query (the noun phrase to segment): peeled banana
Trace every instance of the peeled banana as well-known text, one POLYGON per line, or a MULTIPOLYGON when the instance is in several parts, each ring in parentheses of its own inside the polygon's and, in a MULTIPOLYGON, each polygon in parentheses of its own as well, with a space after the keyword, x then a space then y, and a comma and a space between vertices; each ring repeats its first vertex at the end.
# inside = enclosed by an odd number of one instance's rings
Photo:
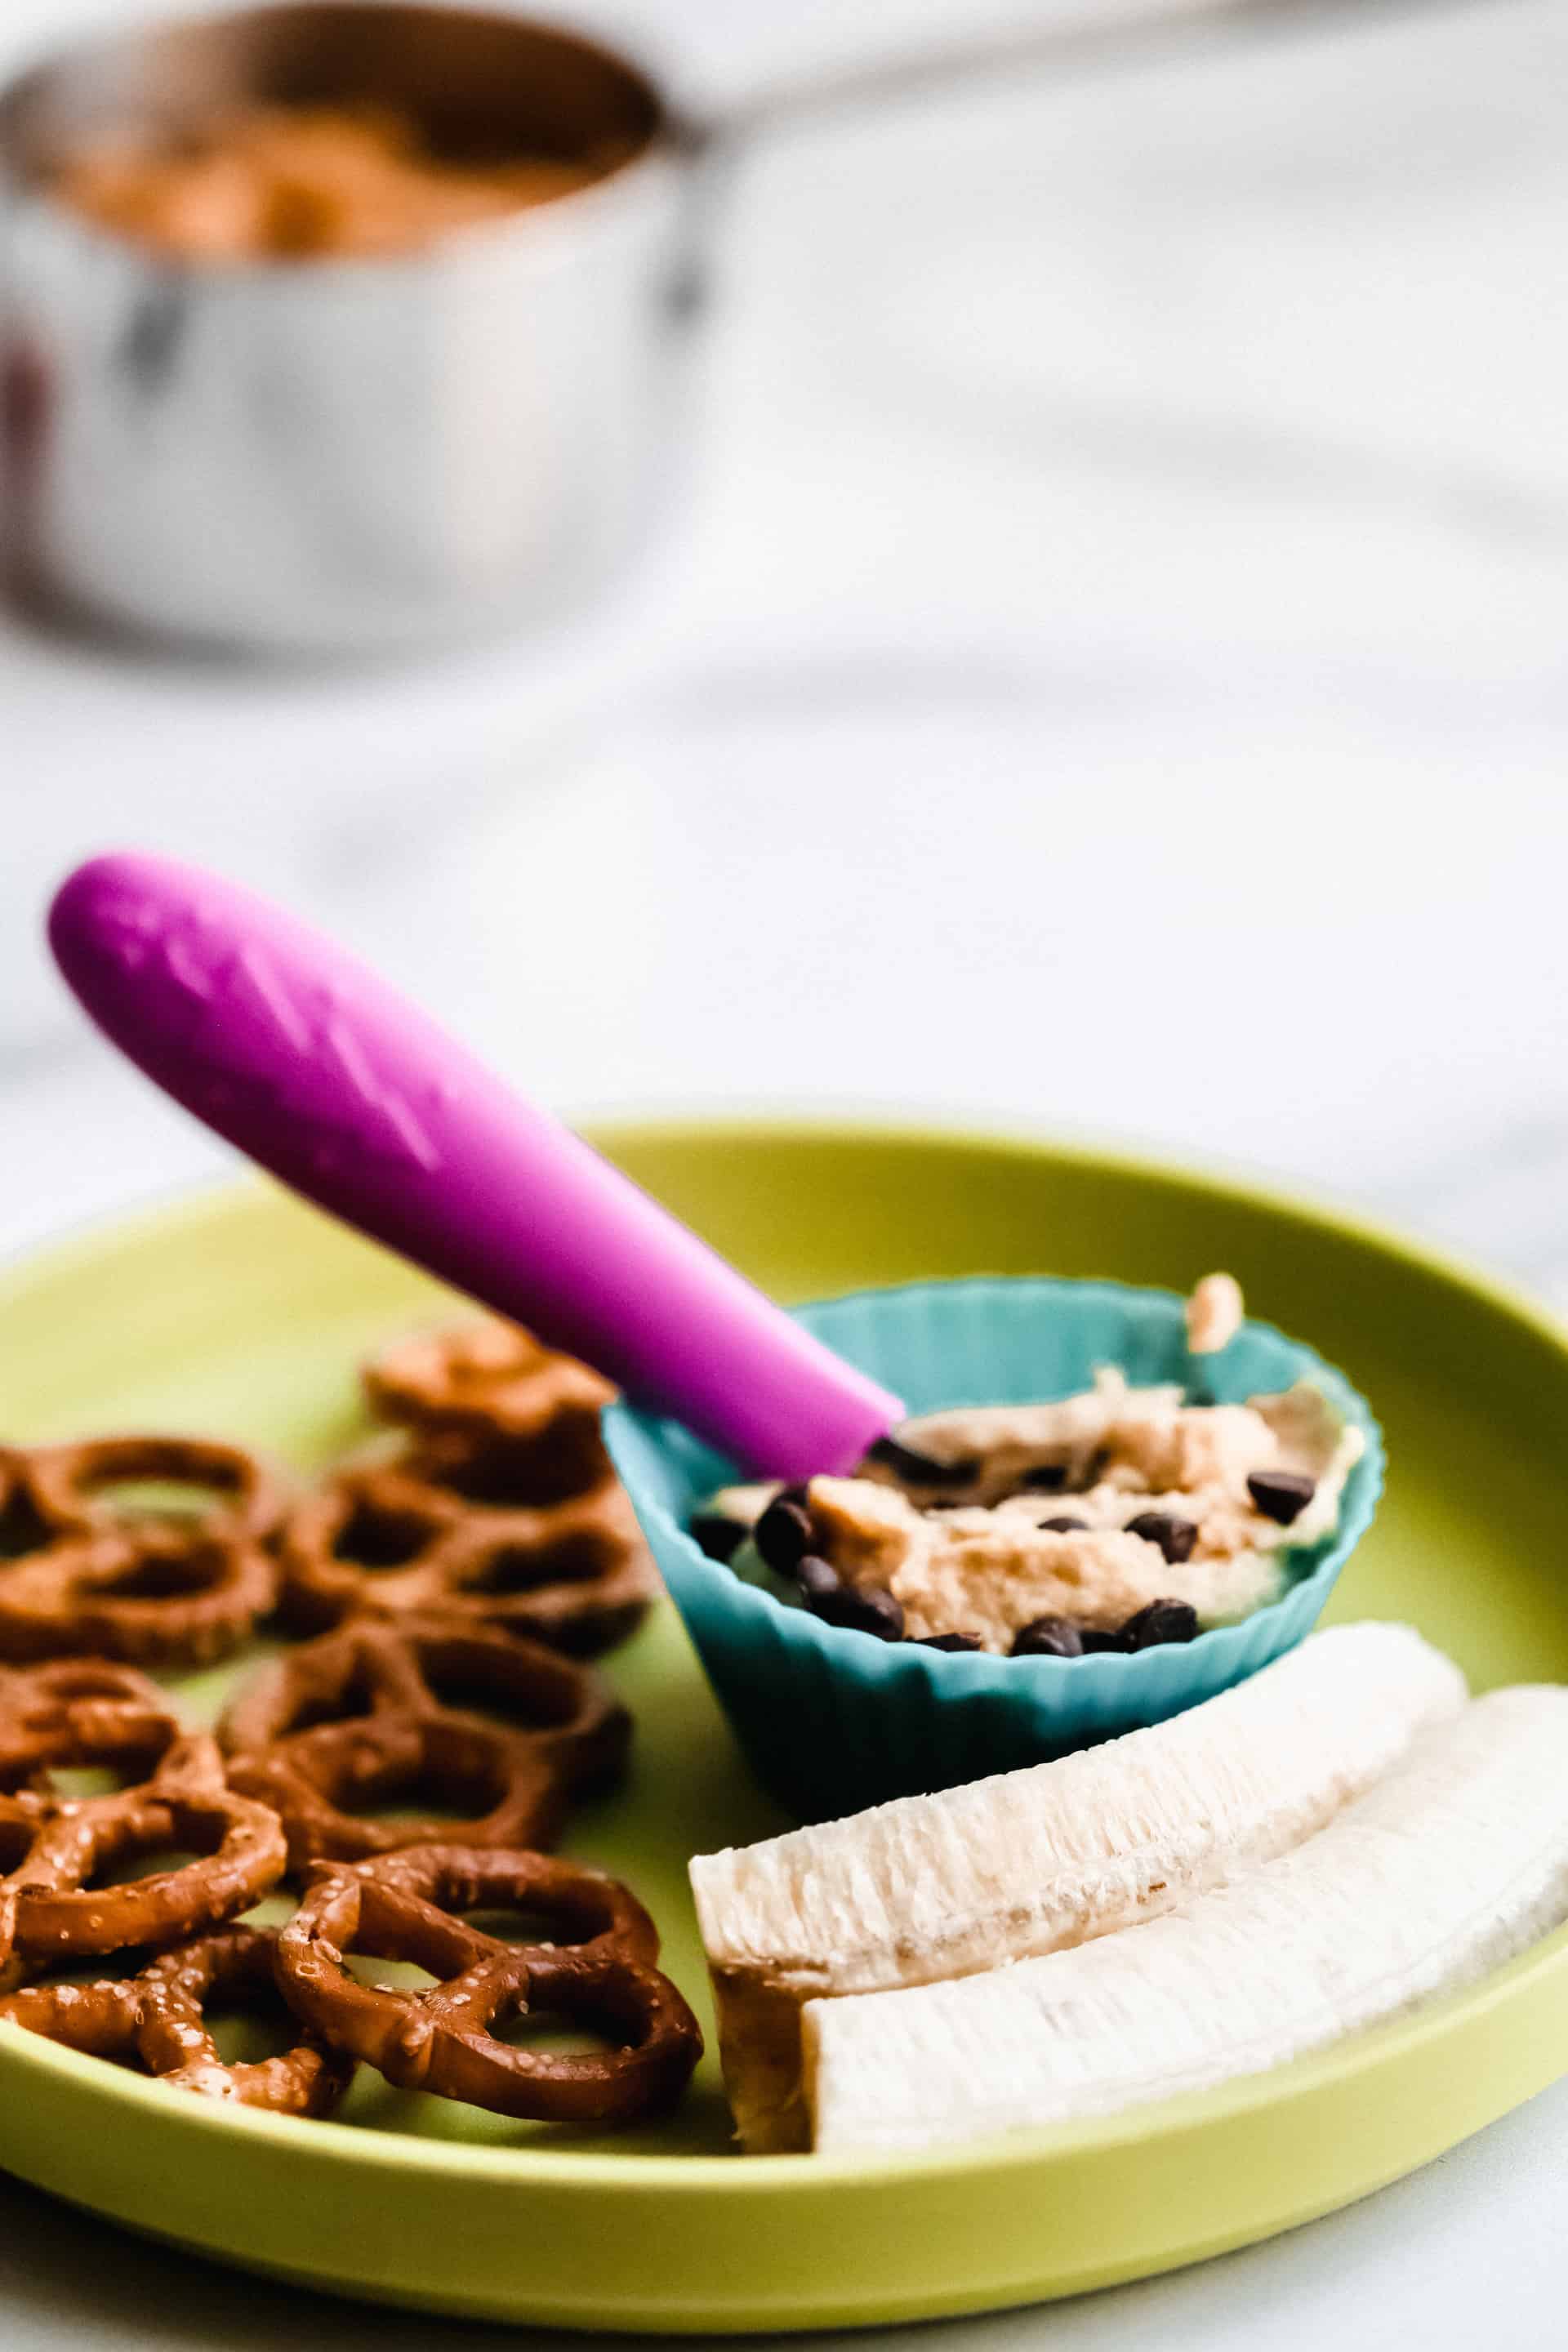
POLYGON ((805 2147, 809 2123, 802 2097, 801 2005, 808 2000, 936 1983, 1079 1944, 1149 1917, 1244 1866, 1298 1845, 1386 1770, 1421 1731, 1457 1716, 1467 1696, 1459 1671, 1406 1626, 1370 1624, 1322 1632, 1246 1683, 1172 1720, 1068 1758, 691 1862, 691 1880, 716 1996, 724 2075, 742 2146, 753 2152, 805 2147))
POLYGON ((1568 1689, 1525 1686, 1488 1696, 1421 1738, 1392 1771, 1305 1843, 1130 1931, 966 1980, 807 2005, 802 2021, 806 2095, 817 2149, 901 2149, 1106 2112, 1264 2070, 1480 1979, 1568 1916, 1568 1689))

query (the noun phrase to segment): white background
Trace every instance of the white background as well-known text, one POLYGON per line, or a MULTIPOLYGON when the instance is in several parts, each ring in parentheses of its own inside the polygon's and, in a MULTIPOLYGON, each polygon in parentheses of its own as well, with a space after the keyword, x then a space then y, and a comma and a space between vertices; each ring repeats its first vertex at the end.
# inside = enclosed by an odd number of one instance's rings
MULTIPOLYGON (((0 1239, 14 1245, 222 1164, 215 1149, 107 1059, 51 983, 37 940, 47 885, 79 851, 125 840, 168 845, 282 892, 367 950, 536 1091, 567 1108, 749 1100, 935 1107, 1119 1137, 1331 1189, 1462 1245, 1568 1302, 1568 18, 1544 0, 1481 0, 1210 53, 1071 88, 1015 77, 759 149, 735 190, 702 385, 703 453, 686 517, 615 604, 568 635, 379 674, 253 672, 103 651, 0 623, 0 1239)), ((1515 2352, 1561 2342, 1564 2090, 1356 2211, 1188 2275, 1053 2311, 940 2330, 953 2344, 1348 2348, 1401 2341, 1515 2352)), ((0 2183, 0 2342, 11 2352, 125 2344, 433 2347, 482 2341, 482 2331, 335 2309, 143 2249, 0 2183)), ((981 0, 645 0, 593 15, 649 32, 700 95, 742 95, 772 71, 1007 18, 981 0)), ((108 13, 55 0, 3 0, 2 61, 108 13)))

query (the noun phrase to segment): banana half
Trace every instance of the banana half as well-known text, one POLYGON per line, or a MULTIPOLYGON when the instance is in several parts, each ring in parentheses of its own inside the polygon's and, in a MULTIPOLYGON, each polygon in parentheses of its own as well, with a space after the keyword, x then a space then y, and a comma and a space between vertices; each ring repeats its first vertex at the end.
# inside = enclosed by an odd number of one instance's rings
POLYGON ((1387 1776, 1305 1843, 1137 1929, 964 1981, 809 2004, 803 2018, 807 2100, 817 2149, 908 2149, 1108 2112, 1267 2070, 1480 1979, 1568 1916, 1568 1688, 1525 1686, 1492 1693, 1421 1738, 1387 1776))
MULTIPOLYGON (((814 2136, 803 2081, 802 2007, 812 2001, 818 2117, 843 2115, 831 2086, 840 2069, 833 2012, 841 2000, 945 1984, 1109 1936, 1303 1843, 1394 1767, 1420 1736, 1459 1717, 1467 1690, 1459 1670, 1407 1626, 1370 1624, 1323 1631, 1244 1684, 1167 1722, 1058 1760, 691 1861, 690 1878, 716 1997, 722 2068, 742 2144, 749 2153, 806 2147, 814 2136)), ((837 2141, 863 2127, 830 2124, 837 2141)))

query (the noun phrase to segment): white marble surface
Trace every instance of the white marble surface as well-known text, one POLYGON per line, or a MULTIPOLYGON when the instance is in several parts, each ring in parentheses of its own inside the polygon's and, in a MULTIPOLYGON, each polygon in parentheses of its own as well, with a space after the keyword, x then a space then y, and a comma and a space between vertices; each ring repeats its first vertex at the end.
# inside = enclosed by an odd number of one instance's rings
MULTIPOLYGON (((220 1164, 206 1142, 111 1064, 64 1006, 38 950, 47 885, 77 852, 117 839, 166 845, 283 891, 369 950, 531 1086, 564 1107, 748 1099, 933 1106, 1100 1132, 1331 1189, 1462 1245, 1568 1302, 1568 974, 1560 945, 1568 828, 1568 20, 1546 0, 1495 1, 1196 57, 1070 89, 1017 77, 760 149, 737 187, 702 393, 706 450, 688 518, 613 610, 553 645, 494 647, 396 675, 252 673, 127 657, 1 625, 0 1243, 27 1241, 220 1164)), ((1357 2211, 1191 2274, 1061 2309, 942 2330, 949 2344, 1369 2348, 1393 2339, 1521 2352, 1556 2341, 1567 2088, 1357 2211)), ((10 2352, 146 2345, 458 2347, 480 2332, 336 2309, 150 2252, 0 2183, 0 2339, 10 2352)), ((980 0, 641 2, 593 14, 652 34, 697 89, 732 97, 812 59, 1006 19, 980 0)), ((0 17, 5 59, 112 7, 13 0, 0 17)))

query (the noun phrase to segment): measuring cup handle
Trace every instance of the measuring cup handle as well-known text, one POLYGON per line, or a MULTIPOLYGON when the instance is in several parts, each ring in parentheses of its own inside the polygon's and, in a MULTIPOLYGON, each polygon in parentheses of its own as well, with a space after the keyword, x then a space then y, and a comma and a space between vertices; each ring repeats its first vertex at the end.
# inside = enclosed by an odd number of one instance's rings
POLYGON ((96 858, 67 879, 50 912, 50 940, 62 972, 90 1016, 128 1057, 195 1117, 299 1192, 474 1297, 593 1365, 639 1400, 674 1414, 748 1469, 788 1478, 851 1466, 903 1412, 899 1401, 834 1355, 555 1118, 518 1097, 437 1024, 338 946, 271 904, 216 877, 148 856, 96 858))
POLYGON ((1375 22, 1409 0, 1083 0, 1085 5, 889 52, 876 51, 775 79, 734 100, 705 128, 710 142, 740 145, 757 137, 946 90, 988 74, 1014 80, 1022 73, 1048 70, 1058 85, 1078 76, 1179 57, 1194 45, 1264 34, 1293 26, 1310 34, 1338 16, 1358 23, 1375 22))

